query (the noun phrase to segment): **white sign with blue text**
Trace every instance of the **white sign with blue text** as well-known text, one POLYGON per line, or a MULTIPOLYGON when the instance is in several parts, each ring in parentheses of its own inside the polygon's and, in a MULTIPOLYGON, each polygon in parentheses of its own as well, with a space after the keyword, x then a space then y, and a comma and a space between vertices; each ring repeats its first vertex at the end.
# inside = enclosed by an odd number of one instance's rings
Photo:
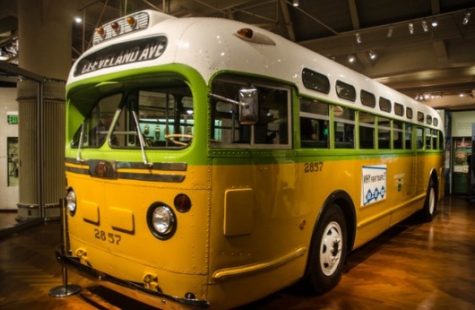
POLYGON ((362 166, 362 185, 361 202, 361 206, 366 206, 386 199, 387 191, 387 165, 373 165, 371 166, 362 166))

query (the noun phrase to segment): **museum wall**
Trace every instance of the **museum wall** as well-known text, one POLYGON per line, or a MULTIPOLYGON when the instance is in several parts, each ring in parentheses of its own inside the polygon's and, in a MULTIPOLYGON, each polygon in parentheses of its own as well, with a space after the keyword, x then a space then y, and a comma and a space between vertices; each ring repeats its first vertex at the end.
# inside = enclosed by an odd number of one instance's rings
POLYGON ((14 124, 18 119, 18 104, 16 100, 17 93, 17 89, 13 87, 8 88, 0 88, 0 163, 0 210, 17 209, 18 195, 18 124, 14 124))

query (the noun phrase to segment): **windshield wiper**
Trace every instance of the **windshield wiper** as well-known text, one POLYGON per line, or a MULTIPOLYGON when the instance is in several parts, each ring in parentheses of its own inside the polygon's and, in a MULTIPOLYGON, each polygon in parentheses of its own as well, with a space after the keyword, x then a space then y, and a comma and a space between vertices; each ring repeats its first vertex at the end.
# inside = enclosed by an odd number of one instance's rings
POLYGON ((139 124, 137 115, 135 111, 133 110, 132 109, 132 113, 136 127, 140 144, 142 154, 142 158, 145 165, 149 167, 153 167, 153 163, 150 163, 147 158, 145 150, 145 142, 141 132, 139 124))
POLYGON ((80 135, 78 147, 76 159, 78 162, 82 162, 83 161, 81 157, 81 147, 83 143, 84 129, 84 122, 81 126, 81 130, 80 135))

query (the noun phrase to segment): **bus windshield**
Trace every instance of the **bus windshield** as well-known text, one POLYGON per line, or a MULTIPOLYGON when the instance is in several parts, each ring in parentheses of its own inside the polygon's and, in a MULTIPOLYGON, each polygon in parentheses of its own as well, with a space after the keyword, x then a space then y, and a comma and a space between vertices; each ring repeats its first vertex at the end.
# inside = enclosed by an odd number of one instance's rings
POLYGON ((72 147, 89 148, 97 148, 102 146, 106 141, 111 148, 138 148, 142 146, 148 148, 168 148, 175 149, 187 147, 192 142, 194 121, 193 116, 193 102, 190 89, 184 84, 165 87, 155 87, 132 90, 107 96, 99 99, 85 119, 82 126, 76 131, 72 143, 72 147))

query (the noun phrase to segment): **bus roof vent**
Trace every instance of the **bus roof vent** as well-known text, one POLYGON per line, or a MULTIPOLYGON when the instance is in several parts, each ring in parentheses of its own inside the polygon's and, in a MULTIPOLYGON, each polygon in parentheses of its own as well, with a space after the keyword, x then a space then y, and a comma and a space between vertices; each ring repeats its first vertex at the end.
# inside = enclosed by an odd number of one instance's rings
POLYGON ((110 39, 122 36, 122 35, 138 31, 150 28, 154 25, 168 19, 174 19, 175 17, 159 12, 150 10, 145 10, 136 12, 114 20, 107 23, 97 28, 94 33, 93 40, 93 45, 96 45, 110 39))

